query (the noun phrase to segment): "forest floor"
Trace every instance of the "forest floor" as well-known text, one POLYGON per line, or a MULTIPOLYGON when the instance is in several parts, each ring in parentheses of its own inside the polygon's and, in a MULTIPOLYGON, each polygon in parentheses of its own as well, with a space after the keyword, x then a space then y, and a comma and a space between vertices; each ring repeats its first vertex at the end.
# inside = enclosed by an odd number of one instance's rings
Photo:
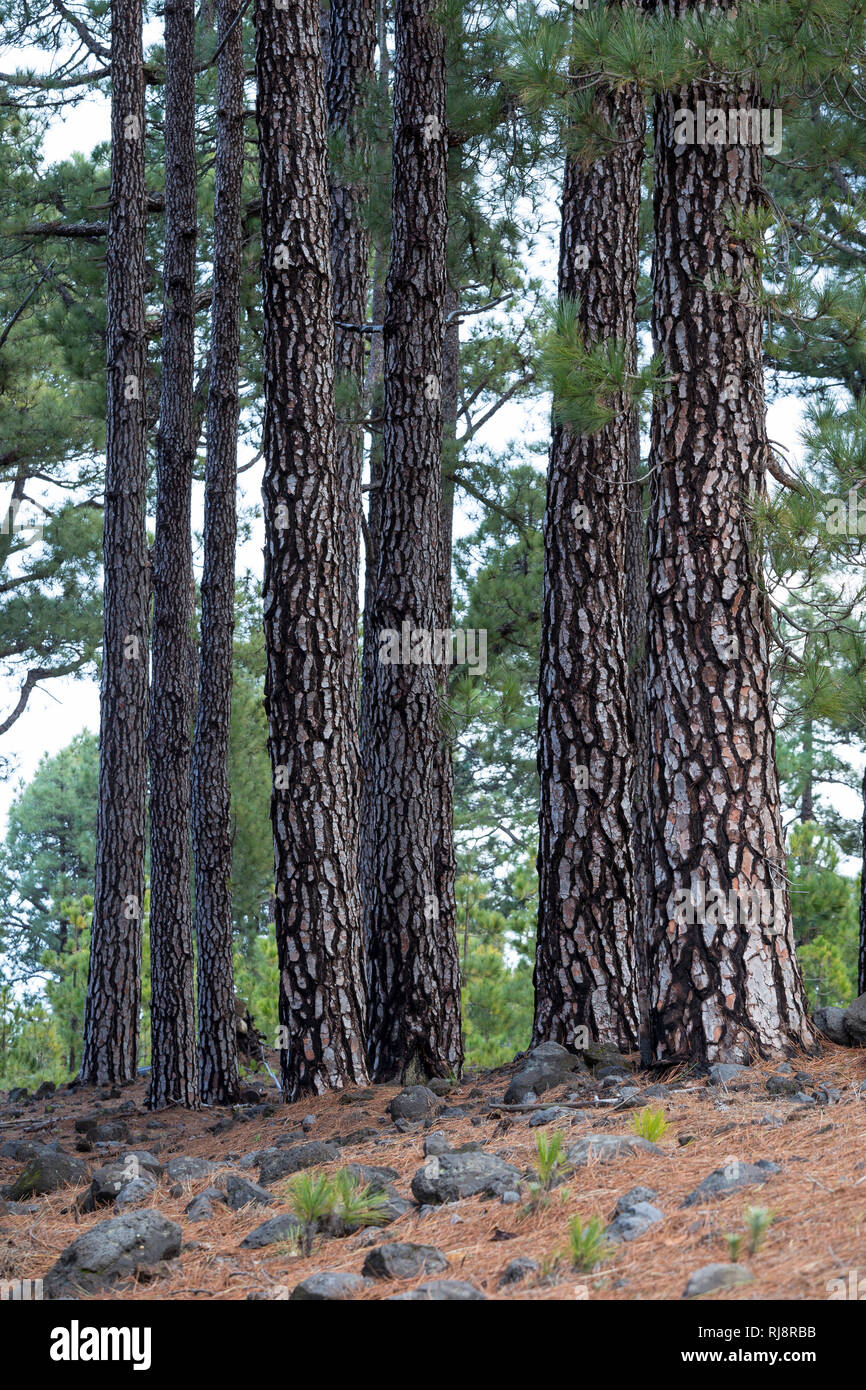
MULTIPOLYGON (((866 1053, 826 1044, 820 1056, 791 1060, 814 1080, 802 1088, 836 1087, 841 1095, 835 1103, 806 1105, 766 1091, 774 1066, 751 1068, 725 1086, 681 1075, 637 1074, 632 1084, 665 1083, 670 1089, 660 1103, 670 1128, 657 1143, 663 1154, 640 1152, 574 1169, 537 1209, 528 1209, 528 1182, 517 1205, 481 1195, 419 1212, 416 1204, 388 1226, 339 1238, 319 1238, 309 1258, 293 1252, 290 1244, 242 1249, 242 1239, 265 1220, 288 1210, 285 1178, 269 1185, 274 1204, 233 1210, 218 1201, 207 1220, 192 1222, 185 1213, 192 1197, 219 1181, 212 1175, 174 1186, 163 1176, 145 1203, 182 1227, 180 1256, 163 1261, 144 1279, 114 1285, 97 1296, 118 1300, 288 1298, 298 1283, 319 1270, 360 1273, 370 1245, 396 1241, 435 1246, 450 1266, 434 1277, 467 1281, 489 1299, 671 1300, 681 1298, 690 1275, 703 1266, 731 1259, 724 1234, 744 1231, 744 1207, 761 1203, 775 1216, 757 1254, 739 1256, 754 1282, 710 1295, 714 1299, 824 1300, 859 1279, 866 1294, 866 1088, 866 1053), (573 1215, 611 1220, 617 1199, 636 1185, 651 1188, 662 1219, 590 1273, 577 1273, 568 1257, 568 1223, 573 1215), (684 1207, 683 1201, 707 1175, 733 1161, 781 1165, 765 1182, 684 1207), (498 1286, 506 1265, 527 1256, 538 1266, 518 1284, 498 1286)), ((145 1081, 121 1091, 61 1088, 48 1099, 0 1103, 0 1182, 11 1184, 23 1169, 13 1141, 53 1144, 96 1168, 135 1148, 147 1150, 163 1163, 180 1154, 214 1160, 252 1180, 259 1177, 255 1166, 235 1167, 242 1156, 298 1133, 296 1141, 344 1139, 361 1129, 375 1132, 343 1146, 327 1172, 351 1162, 393 1168, 399 1196, 411 1200, 410 1181, 424 1164, 424 1142, 431 1131, 443 1131, 452 1150, 473 1142, 526 1173, 533 1166, 540 1127, 529 1126, 534 1113, 497 1110, 517 1065, 474 1073, 434 1102, 429 1117, 402 1131, 385 1109, 400 1088, 381 1085, 282 1105, 267 1073, 246 1080, 262 1092, 261 1110, 146 1111, 145 1081), (129 1128, 126 1140, 88 1146, 74 1123, 97 1110, 129 1128), (441 1117, 442 1105, 459 1108, 463 1115, 441 1117)), ((113 1219, 110 1205, 84 1215, 78 1208, 87 1180, 81 1186, 0 1204, 0 1280, 40 1279, 51 1269, 63 1249, 93 1225, 113 1219)), ((588 1133, 629 1135, 634 1109, 597 1109, 549 1122, 543 1132, 562 1129, 566 1149, 588 1133)), ((542 1095, 546 1105, 579 1091, 582 1105, 617 1094, 588 1076, 576 1076, 542 1095)), ((375 1280, 354 1296, 375 1300, 413 1289, 430 1275, 407 1280, 375 1280)))

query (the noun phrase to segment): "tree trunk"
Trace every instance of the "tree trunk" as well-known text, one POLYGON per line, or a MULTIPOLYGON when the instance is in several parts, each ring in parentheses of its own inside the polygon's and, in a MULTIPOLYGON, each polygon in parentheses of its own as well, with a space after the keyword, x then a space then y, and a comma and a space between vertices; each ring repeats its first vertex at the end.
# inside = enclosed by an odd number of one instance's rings
POLYGON ((264 623, 267 659, 265 696, 274 784, 271 807, 275 847, 276 936, 279 956, 283 1086, 287 1099, 367 1080, 363 1035, 364 1003, 358 877, 358 739, 342 671, 344 618, 341 608, 340 485, 334 409, 334 343, 324 85, 317 0, 299 0, 284 12, 261 0, 257 8, 258 121, 262 190, 262 254, 264 310, 264 496, 265 528, 264 623))
POLYGON ((240 293, 242 268, 241 211, 244 141, 244 87, 241 0, 218 0, 218 43, 226 43, 218 58, 214 220, 214 272, 208 398, 203 570, 201 586, 201 644, 198 699, 192 770, 192 825, 195 863, 195 930, 198 952, 198 1051, 200 1095, 205 1104, 227 1104, 237 1099, 238 1071, 233 960, 231 805, 227 765, 231 709, 234 614, 240 293))
MULTIPOLYGON (((340 526, 339 531, 343 659, 347 708, 353 725, 358 723, 359 671, 358 667, 360 539, 364 442, 361 420, 364 377, 365 337, 361 332, 340 325, 361 325, 366 319, 369 275, 370 235, 365 215, 366 191, 333 170, 330 181, 331 253, 335 331, 335 366, 337 379, 353 393, 342 412, 349 418, 337 424, 337 436, 340 526)), ((332 0, 330 11, 330 38, 326 88, 329 138, 340 146, 340 156, 357 164, 366 156, 362 110, 375 74, 374 61, 377 37, 375 0, 332 0)))
POLYGON ((103 660, 100 696, 100 759, 93 917, 81 1071, 81 1081, 101 1085, 135 1080, 141 987, 140 978, 146 820, 146 729, 148 690, 148 633, 149 573, 145 527, 146 439, 145 233, 146 220, 141 0, 113 0, 111 25, 112 69, 110 206, 106 258, 107 346, 106 466, 104 517, 103 660))
MULTIPOLYGON (((443 964, 450 972, 446 988, 459 998, 460 984, 457 943, 456 860, 454 837, 454 784, 452 734, 448 711, 450 663, 445 661, 437 669, 439 711, 437 744, 434 767, 434 871, 437 925, 443 964)), ((443 475, 441 484, 439 568, 436 628, 450 634, 452 615, 452 556, 454 487, 453 470, 456 458, 460 373, 460 339, 458 321, 447 322, 448 315, 456 314, 459 304, 458 293, 449 286, 446 290, 442 372, 443 464, 447 462, 448 476, 443 475)), ((446 650, 450 655, 452 646, 449 634, 446 650)))
POLYGON ((649 950, 656 1057, 665 1061, 693 1058, 737 1062, 812 1042, 794 946, 781 819, 769 674, 768 622, 752 540, 751 501, 763 491, 767 446, 762 364, 762 317, 756 298, 760 270, 750 249, 730 230, 729 212, 754 210, 762 194, 761 146, 674 143, 675 112, 705 100, 707 107, 758 107, 759 91, 697 84, 657 99, 655 118, 655 220, 653 334, 670 385, 653 410, 651 453, 652 491, 649 536, 648 692, 650 725, 652 870, 649 950), (732 287, 726 294, 713 287, 721 277, 732 287))
MULTIPOLYGON (((377 868, 377 853, 372 838, 373 815, 372 804, 372 770, 375 753, 375 744, 372 726, 372 690, 373 674, 378 654, 378 645, 373 636, 373 612, 376 590, 379 543, 382 470, 382 445, 381 426, 373 425, 369 455, 369 488, 365 531, 364 596, 360 726, 360 755, 362 774, 360 823, 360 878, 365 937, 364 944, 365 966, 369 955, 366 933, 369 928, 368 905, 377 868)), ((371 348, 367 366, 366 398, 371 415, 381 417, 384 384, 383 373, 384 344, 382 333, 372 334, 371 348)), ((372 323, 383 323, 385 310, 384 273, 386 250, 378 246, 375 252, 372 297, 372 323)))
POLYGON ((384 434, 377 589, 370 635, 377 648, 371 688, 370 833, 374 870, 366 911, 370 977, 369 1050, 372 1074, 380 1081, 459 1073, 462 1061, 456 941, 439 938, 435 858, 436 826, 435 765, 439 736, 438 685, 430 646, 437 621, 441 522, 442 362, 447 224, 444 31, 431 21, 427 0, 397 0, 395 7, 395 58, 392 247, 386 294, 384 434))
MULTIPOLYGON (((539 858, 539 908, 533 1040, 575 1045, 582 1027, 591 1039, 631 1049, 639 1044, 632 802, 634 761, 629 668, 631 640, 627 613, 627 555, 634 434, 634 408, 621 399, 611 422, 590 436, 558 423, 552 438, 546 512, 538 757, 541 791, 539 858)), ((588 346, 613 339, 625 347, 630 371, 635 369, 639 206, 644 124, 643 101, 635 89, 598 93, 595 109, 615 123, 620 140, 613 153, 585 168, 572 155, 567 159, 563 186, 559 278, 559 296, 579 300, 580 323, 588 346)))
POLYGON ((193 590, 191 535, 191 488, 196 445, 194 410, 194 371, 196 212, 194 49, 195 15, 193 0, 171 0, 165 11, 165 203, 164 296, 160 414, 157 442, 156 532, 153 553, 154 604, 152 650, 152 697, 148 740, 151 774, 151 896, 150 900, 152 1057, 149 1105, 154 1108, 173 1103, 193 1107, 197 1102, 197 1067, 194 1006, 192 923, 190 892, 190 809, 191 729, 194 697, 193 590))
POLYGON ((632 721, 633 752, 632 837, 634 870, 635 946, 638 989, 638 1011, 641 1065, 648 1067, 652 1061, 652 1031, 650 1014, 648 957, 650 858, 649 812, 649 728, 646 683, 647 567, 646 536, 643 503, 643 485, 640 481, 640 426, 636 411, 632 420, 631 449, 631 485, 628 492, 628 515, 626 539, 626 596, 629 657, 629 699, 632 721))

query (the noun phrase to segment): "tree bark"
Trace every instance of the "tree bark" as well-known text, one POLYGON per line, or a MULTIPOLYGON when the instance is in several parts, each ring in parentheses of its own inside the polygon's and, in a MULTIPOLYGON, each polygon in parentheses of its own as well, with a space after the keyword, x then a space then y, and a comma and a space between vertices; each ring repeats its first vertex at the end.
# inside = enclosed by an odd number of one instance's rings
POLYGON ((195 931, 198 954, 198 1061, 201 1100, 208 1105, 232 1103, 239 1093, 233 959, 231 804, 228 771, 233 658, 237 443, 239 412, 239 330, 242 263, 242 187, 244 144, 244 94, 242 0, 218 0, 218 43, 226 43, 218 57, 214 219, 214 270, 207 419, 203 574, 201 585, 201 643, 197 713, 193 751, 191 812, 195 867, 195 931))
MULTIPOLYGON (((359 677, 358 646, 359 628, 359 579, 364 443, 361 421, 364 377, 365 335, 340 325, 360 325, 366 320, 369 276, 370 235, 365 216, 366 191, 362 184, 352 183, 333 170, 330 178, 331 252, 335 330, 335 368, 338 381, 354 389, 356 405, 347 402, 346 412, 356 418, 337 422, 337 434, 340 528, 339 533, 343 658, 347 705, 353 724, 358 723, 359 677)), ((340 145, 341 157, 358 164, 366 155, 362 109, 375 75, 374 61, 377 38, 377 15, 374 0, 332 0, 330 11, 330 38, 326 87, 328 130, 331 141, 340 145)))
POLYGON ((110 206, 106 254, 107 349, 106 468, 104 515, 103 663, 100 696, 100 758, 94 898, 81 1079, 91 1084, 124 1083, 135 1080, 141 988, 140 978, 146 820, 146 721, 147 717, 149 572, 145 526, 146 455, 145 198, 144 101, 141 0, 113 0, 111 15, 112 76, 110 206))
POLYGON ((196 222, 195 92, 194 83, 195 15, 193 0, 171 0, 165 11, 165 178, 166 196, 162 360, 157 459, 156 531, 153 552, 154 604, 152 650, 152 696, 148 742, 151 772, 151 896, 150 900, 152 1057, 149 1105, 154 1108, 173 1103, 188 1106, 197 1105, 197 1063, 194 1008, 192 921, 190 893, 190 806, 191 730, 194 698, 193 589, 191 534, 191 489, 195 455, 194 372, 196 222))
POLYGON ((326 121, 318 3, 298 0, 285 12, 262 0, 257 9, 258 122, 262 189, 262 254, 264 310, 264 497, 265 529, 264 622, 267 662, 265 695, 274 783, 271 806, 275 848, 276 935, 279 955, 282 1080, 287 1099, 367 1080, 363 1041, 364 998, 358 878, 358 741, 343 674, 344 616, 341 609, 340 488, 334 407, 334 350, 326 121))
POLYGON ((655 1054, 659 1060, 703 1059, 735 1062, 811 1044, 812 1038, 794 946, 781 819, 769 674, 768 620, 752 538, 751 501, 763 491, 768 450, 762 372, 762 316, 756 297, 760 273, 752 252, 730 229, 729 212, 755 209, 761 196, 761 146, 674 144, 675 112, 704 100, 708 107, 759 107, 758 90, 697 84, 658 98, 655 113, 655 218, 653 336, 670 385, 653 410, 651 452, 652 486, 649 537, 648 688, 651 754, 652 879, 649 943, 655 1054), (767 894, 759 912, 740 905, 738 894, 767 894), (701 895, 722 892, 726 907, 707 909, 701 895), (714 287, 722 276, 730 290, 714 287))
MULTIPOLYGON (((632 799, 634 768, 629 662, 632 638, 627 617, 627 549, 635 429, 633 408, 621 398, 612 421, 591 436, 557 423, 552 439, 545 520, 545 569, 542 628, 538 763, 540 779, 539 906, 533 1039, 575 1046, 582 1028, 592 1039, 630 1049, 639 1043, 632 799)), ((559 296, 578 300, 580 325, 587 345, 614 339, 626 349, 629 370, 635 371, 639 209, 644 126, 643 102, 638 90, 628 88, 616 94, 603 90, 596 95, 597 112, 616 123, 619 143, 612 152, 586 168, 569 155, 563 182, 559 296)))
POLYGON ((439 739, 438 688, 430 647, 437 619, 441 520, 442 365, 447 227, 444 31, 431 21, 428 0, 396 0, 392 244, 386 293, 384 434, 377 589, 370 635, 377 648, 371 686, 370 838, 374 875, 366 908, 370 992, 368 1039, 371 1072, 380 1081, 459 1073, 462 1063, 457 943, 439 935, 435 858, 436 826, 435 763, 439 739), (405 623, 412 645, 409 659, 383 660, 391 633, 401 642, 405 623))

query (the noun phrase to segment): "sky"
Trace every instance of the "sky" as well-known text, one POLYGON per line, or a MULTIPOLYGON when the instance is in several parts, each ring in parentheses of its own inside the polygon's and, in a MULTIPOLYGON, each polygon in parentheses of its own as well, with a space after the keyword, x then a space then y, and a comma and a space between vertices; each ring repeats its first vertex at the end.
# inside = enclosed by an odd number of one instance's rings
MULTIPOLYGON (((5 781, 0 781, 0 835, 4 834, 10 805, 22 783, 30 779, 43 755, 59 752, 81 729, 98 730, 99 708, 98 685, 92 680, 63 679, 49 682, 31 695, 27 709, 0 743, 0 751, 13 759, 14 773, 5 781)), ((50 125, 45 142, 45 160, 51 164, 78 152, 86 154, 109 137, 109 103, 106 95, 92 94, 50 125)), ((549 400, 525 404, 508 404, 483 431, 478 441, 499 452, 516 440, 515 453, 521 453, 526 442, 545 437, 549 424, 549 400)), ((793 396, 783 396, 770 405, 768 412, 768 436, 784 449, 793 472, 802 458, 800 434, 804 402, 793 396)), ((551 299, 555 291, 556 263, 556 208, 552 202, 547 235, 540 238, 532 255, 530 271, 548 281, 551 299)), ((238 548, 237 574, 247 569, 261 576, 263 532, 261 518, 253 523, 250 540, 238 548)), ((260 504, 261 463, 241 474, 239 504, 247 507, 260 504)), ((861 802, 855 793, 845 788, 834 788, 830 799, 841 814, 853 818, 861 815, 861 802)), ((454 530, 455 540, 466 534, 478 523, 478 507, 461 505, 458 493, 454 530)), ((0 65, 41 66, 44 54, 37 50, 0 51, 0 65)), ((194 486, 193 529, 200 532, 203 521, 203 486, 194 486)), ((162 30, 158 21, 146 26, 145 43, 158 41, 162 30)), ((862 768, 863 757, 857 750, 838 750, 862 768)), ((842 866, 850 873, 858 872, 859 861, 849 860, 842 866)), ((242 467, 253 453, 242 449, 239 463, 242 467)), ((200 574, 201 548, 194 559, 200 574)), ((2 708, 12 703, 8 692, 2 708)))

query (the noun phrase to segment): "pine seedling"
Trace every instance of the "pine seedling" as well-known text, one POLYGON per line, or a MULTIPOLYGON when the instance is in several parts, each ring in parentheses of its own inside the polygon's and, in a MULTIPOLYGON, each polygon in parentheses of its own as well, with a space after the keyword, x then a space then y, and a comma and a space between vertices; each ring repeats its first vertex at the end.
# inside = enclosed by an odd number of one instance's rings
POLYGON ((660 1107, 645 1107, 632 1116, 631 1127, 633 1132, 640 1137, 653 1143, 664 1137, 670 1127, 664 1117, 664 1110, 660 1107))
POLYGON ((569 1224, 570 1257, 574 1268, 582 1272, 588 1272, 610 1257, 613 1252, 613 1245, 606 1239, 604 1223, 599 1216, 595 1215, 584 1225, 579 1215, 574 1215, 569 1224))
POLYGON ((752 1256, 757 1253, 761 1246, 765 1235, 774 1220, 774 1215, 769 1209, 759 1206, 750 1206, 745 1209, 744 1218, 749 1238, 749 1252, 752 1256))

